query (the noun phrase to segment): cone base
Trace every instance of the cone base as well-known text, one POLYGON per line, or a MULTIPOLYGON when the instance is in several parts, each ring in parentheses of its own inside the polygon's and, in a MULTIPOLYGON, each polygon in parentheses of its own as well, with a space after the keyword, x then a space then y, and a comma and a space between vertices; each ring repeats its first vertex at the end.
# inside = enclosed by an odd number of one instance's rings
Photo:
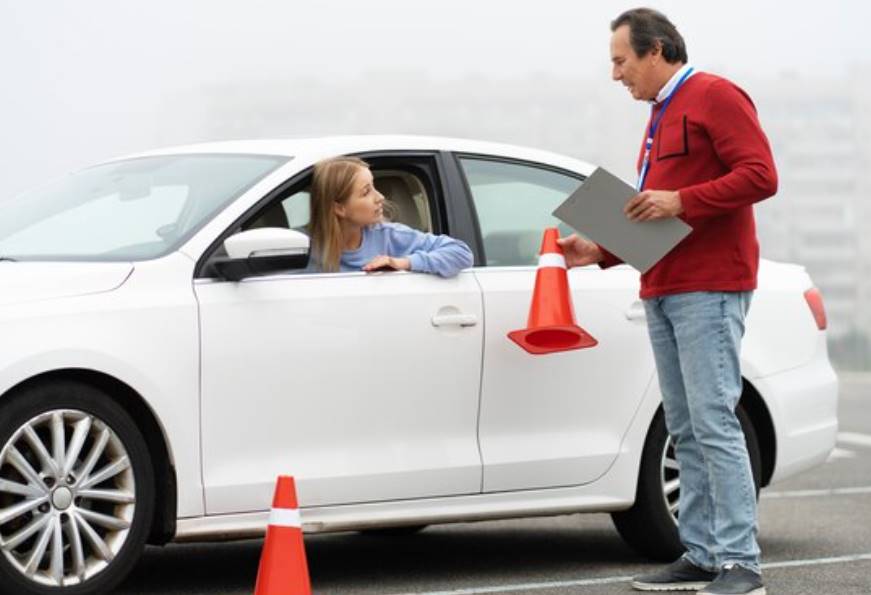
POLYGON ((552 326, 518 330, 507 333, 509 338, 530 354, 539 355, 595 347, 599 342, 583 329, 575 325, 565 325, 563 326, 552 326))

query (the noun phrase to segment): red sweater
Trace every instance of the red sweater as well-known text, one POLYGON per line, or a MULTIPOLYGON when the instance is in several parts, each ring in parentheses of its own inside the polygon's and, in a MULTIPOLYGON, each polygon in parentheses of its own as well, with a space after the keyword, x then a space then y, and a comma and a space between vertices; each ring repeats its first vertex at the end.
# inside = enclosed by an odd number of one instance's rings
MULTIPOLYGON (((754 105, 746 93, 728 80, 706 73, 697 73, 687 79, 674 96, 656 130, 644 190, 679 190, 684 212, 680 217, 693 228, 692 232, 661 260, 641 276, 641 298, 696 291, 743 291, 756 289, 759 254, 752 204, 774 195, 777 189, 777 175, 769 144, 758 120, 754 105)), ((619 259, 603 250, 606 259, 600 264, 604 268, 620 263, 619 259)), ((644 149, 644 139, 637 164, 640 172, 644 149)))

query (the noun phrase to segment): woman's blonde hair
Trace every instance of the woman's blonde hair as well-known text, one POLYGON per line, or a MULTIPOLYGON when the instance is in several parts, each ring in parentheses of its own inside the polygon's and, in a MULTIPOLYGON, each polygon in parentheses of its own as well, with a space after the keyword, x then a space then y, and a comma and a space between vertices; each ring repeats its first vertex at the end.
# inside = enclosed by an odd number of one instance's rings
POLYGON ((310 210, 311 214, 310 233, 313 251, 317 256, 321 270, 328 272, 338 271, 343 247, 342 231, 338 218, 334 210, 334 203, 345 203, 351 196, 355 179, 361 168, 368 169, 368 164, 362 160, 354 157, 335 157, 320 161, 315 164, 310 194, 310 210))

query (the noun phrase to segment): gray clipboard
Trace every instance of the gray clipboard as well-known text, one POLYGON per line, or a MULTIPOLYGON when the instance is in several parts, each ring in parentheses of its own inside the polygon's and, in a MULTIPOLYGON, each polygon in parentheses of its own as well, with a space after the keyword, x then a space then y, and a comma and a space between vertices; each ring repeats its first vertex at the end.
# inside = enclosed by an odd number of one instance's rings
POLYGON ((638 192, 633 187, 602 168, 597 168, 552 214, 582 234, 643 273, 654 265, 692 231, 691 227, 678 218, 673 218, 642 222, 630 221, 623 212, 624 205, 638 192))

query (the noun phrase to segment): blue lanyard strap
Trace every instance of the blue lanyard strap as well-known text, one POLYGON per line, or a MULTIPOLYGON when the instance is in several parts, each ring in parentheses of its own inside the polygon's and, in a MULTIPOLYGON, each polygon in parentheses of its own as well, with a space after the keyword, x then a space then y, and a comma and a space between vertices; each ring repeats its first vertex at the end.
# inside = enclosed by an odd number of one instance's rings
POLYGON ((651 121, 645 144, 645 149, 642 166, 636 187, 636 191, 640 192, 643 188, 646 177, 649 169, 650 155, 653 146, 653 142, 657 128, 667 108, 675 94, 686 80, 692 73, 694 69, 690 67, 682 76, 669 94, 663 102, 659 113, 654 115, 655 105, 651 107, 651 121))

